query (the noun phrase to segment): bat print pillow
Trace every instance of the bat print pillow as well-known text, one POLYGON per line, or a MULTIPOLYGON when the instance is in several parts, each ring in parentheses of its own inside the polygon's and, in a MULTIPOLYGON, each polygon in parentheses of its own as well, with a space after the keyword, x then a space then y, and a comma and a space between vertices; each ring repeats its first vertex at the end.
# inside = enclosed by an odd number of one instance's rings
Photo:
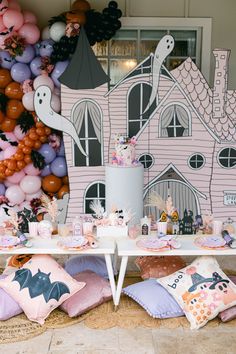
POLYGON ((74 279, 49 255, 34 255, 22 268, 17 270, 4 279, 0 280, 0 288, 4 289, 20 306, 22 308, 29 320, 37 322, 42 325, 50 313, 56 308, 86 285, 84 282, 79 282, 74 279))
POLYGON ((236 305, 236 285, 224 274, 215 258, 211 256, 203 256, 196 259, 188 266, 170 275, 157 280, 175 299, 183 310, 191 325, 191 329, 197 329, 204 326, 208 321, 214 318, 222 311, 232 306, 236 305))

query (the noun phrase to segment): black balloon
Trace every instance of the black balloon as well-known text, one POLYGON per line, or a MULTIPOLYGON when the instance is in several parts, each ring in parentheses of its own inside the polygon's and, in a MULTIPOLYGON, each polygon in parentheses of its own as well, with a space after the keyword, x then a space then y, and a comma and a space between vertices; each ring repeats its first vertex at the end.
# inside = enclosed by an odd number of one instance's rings
POLYGON ((117 8, 118 6, 117 2, 115 1, 110 1, 108 5, 110 8, 117 8))

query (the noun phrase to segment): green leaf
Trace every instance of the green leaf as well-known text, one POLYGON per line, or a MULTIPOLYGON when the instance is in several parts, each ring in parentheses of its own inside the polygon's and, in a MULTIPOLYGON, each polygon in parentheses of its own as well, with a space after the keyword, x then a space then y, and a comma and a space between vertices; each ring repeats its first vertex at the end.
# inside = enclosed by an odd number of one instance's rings
POLYGON ((41 155, 38 151, 32 150, 31 155, 31 159, 34 167, 39 169, 42 170, 45 166, 46 165, 44 156, 41 155))
POLYGON ((8 98, 5 94, 1 93, 0 94, 0 111, 2 111, 5 115, 6 111, 6 108, 8 100, 8 98))
POLYGON ((26 111, 24 112, 23 112, 17 120, 17 124, 21 126, 20 127, 23 133, 27 133, 27 131, 35 125, 34 118, 32 114, 30 112, 26 111))

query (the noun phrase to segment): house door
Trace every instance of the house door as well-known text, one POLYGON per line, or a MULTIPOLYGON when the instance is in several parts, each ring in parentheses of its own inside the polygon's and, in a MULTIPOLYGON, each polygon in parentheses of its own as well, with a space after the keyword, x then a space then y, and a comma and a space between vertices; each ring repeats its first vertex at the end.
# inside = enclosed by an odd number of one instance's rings
MULTIPOLYGON (((185 209, 192 211, 194 216, 200 213, 199 205, 198 200, 196 195, 190 188, 187 184, 181 181, 175 180, 161 180, 152 185, 146 194, 144 200, 144 205, 147 204, 148 198, 150 192, 154 191, 160 195, 164 200, 166 200, 169 192, 173 200, 173 204, 177 209, 179 213, 179 217, 183 219, 183 213, 185 209)), ((149 207, 145 211, 146 214, 152 214, 156 220, 159 219, 161 211, 157 210, 158 209, 153 207, 149 207)))

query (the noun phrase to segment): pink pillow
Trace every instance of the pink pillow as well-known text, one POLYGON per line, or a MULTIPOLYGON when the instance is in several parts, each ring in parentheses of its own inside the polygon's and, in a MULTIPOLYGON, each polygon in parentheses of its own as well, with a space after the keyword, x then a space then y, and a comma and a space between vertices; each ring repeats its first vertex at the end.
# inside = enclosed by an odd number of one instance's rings
MULTIPOLYGON (((236 318, 236 306, 232 306, 234 307, 231 307, 219 313, 219 318, 220 318, 222 322, 227 322, 236 318)), ((236 276, 229 276, 230 280, 235 284, 236 284, 236 276)))
POLYGON ((78 282, 65 272, 63 268, 49 255, 34 255, 23 267, 0 281, 0 288, 4 289, 20 306, 22 308, 29 320, 35 321, 42 325, 50 313, 64 301, 73 295, 84 287, 86 283, 78 282))
POLYGON ((112 294, 109 282, 97 274, 93 272, 88 270, 80 273, 73 277, 78 281, 87 283, 86 285, 82 290, 71 297, 62 304, 60 308, 70 316, 68 317, 73 317, 78 316, 99 305, 111 299, 112 298, 112 294))
POLYGON ((156 278, 160 278, 171 274, 175 272, 180 269, 184 268, 186 265, 185 261, 180 257, 178 256, 141 256, 137 258, 136 257, 135 263, 138 267, 140 270, 140 275, 142 279, 156 278))

